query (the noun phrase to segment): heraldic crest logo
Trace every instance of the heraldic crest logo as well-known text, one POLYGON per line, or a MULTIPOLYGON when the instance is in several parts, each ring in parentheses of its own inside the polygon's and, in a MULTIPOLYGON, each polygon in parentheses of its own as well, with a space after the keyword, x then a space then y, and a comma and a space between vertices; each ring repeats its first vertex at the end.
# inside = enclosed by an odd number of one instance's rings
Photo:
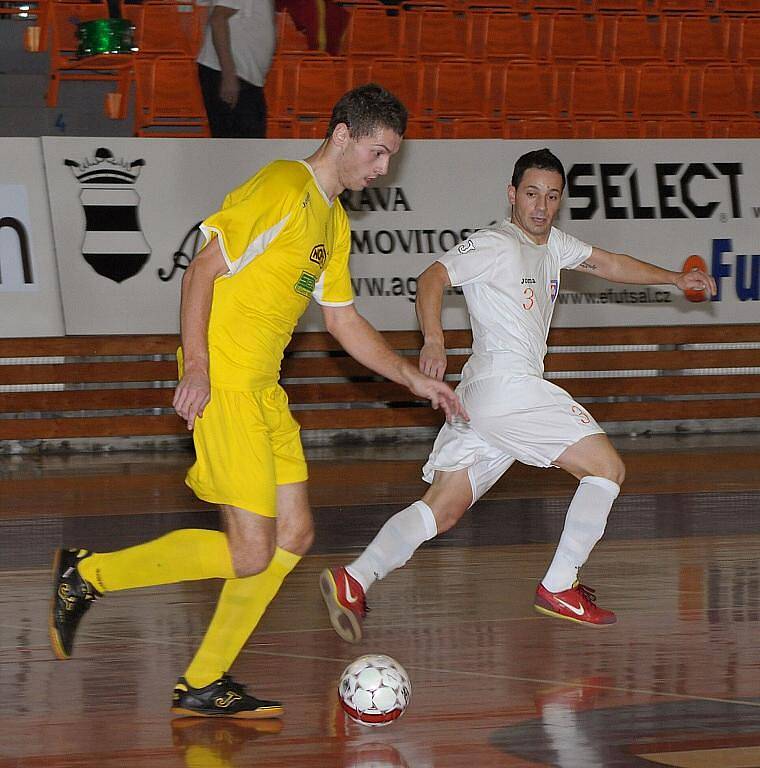
POLYGON ((151 254, 151 249, 142 232, 139 224, 138 207, 140 199, 134 185, 145 162, 142 158, 131 162, 115 158, 110 149, 98 147, 93 158, 80 161, 65 159, 64 164, 70 168, 81 187, 80 197, 85 215, 85 231, 81 255, 98 274, 119 283, 137 274, 147 262, 151 254))

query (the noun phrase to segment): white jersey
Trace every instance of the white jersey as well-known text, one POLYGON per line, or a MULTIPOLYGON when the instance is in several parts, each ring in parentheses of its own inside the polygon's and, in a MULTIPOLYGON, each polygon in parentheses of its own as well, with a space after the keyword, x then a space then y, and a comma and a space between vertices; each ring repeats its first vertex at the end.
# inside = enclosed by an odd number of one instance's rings
POLYGON ((504 220, 500 227, 482 229, 438 259, 446 268, 452 285, 462 287, 470 315, 473 338, 472 355, 462 371, 463 384, 492 375, 521 374, 543 375, 547 338, 560 281, 560 269, 574 268, 591 256, 591 246, 553 227, 545 245, 537 245, 516 225, 504 220))
MULTIPOLYGON (((241 79, 256 86, 263 87, 271 65, 276 43, 274 0, 209 0, 209 15, 217 4, 237 11, 229 20, 230 45, 237 76, 241 79)), ((197 59, 198 63, 221 72, 221 66, 212 38, 211 26, 207 25, 204 34, 204 39, 197 59)))

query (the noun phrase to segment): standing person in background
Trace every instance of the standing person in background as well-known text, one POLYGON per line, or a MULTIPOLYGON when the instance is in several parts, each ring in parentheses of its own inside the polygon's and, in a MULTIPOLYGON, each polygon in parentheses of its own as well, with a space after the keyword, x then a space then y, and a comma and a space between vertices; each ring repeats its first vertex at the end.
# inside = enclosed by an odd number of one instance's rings
POLYGON ((371 83, 348 92, 335 105, 324 143, 306 160, 275 160, 226 196, 223 207, 200 225, 208 242, 187 268, 182 284, 180 378, 172 404, 193 432, 196 460, 185 479, 198 497, 220 507, 224 531, 183 529, 133 547, 99 554, 81 548, 57 551, 49 631, 54 652, 60 660, 71 657, 75 634, 82 616, 101 596, 127 589, 211 578, 224 581, 213 619, 193 660, 174 688, 172 713, 191 716, 273 718, 284 712, 280 702, 256 698, 227 673, 286 577, 312 545, 313 525, 307 490, 308 471, 300 439, 300 427, 289 410, 287 395, 279 383, 281 362, 294 328, 313 296, 321 307, 326 328, 348 353, 373 371, 403 385, 453 417, 465 414, 449 385, 423 373, 410 360, 395 353, 354 307, 349 266, 350 224, 338 197, 344 189, 359 191, 387 173, 391 158, 400 149, 408 112, 394 95, 371 83))
POLYGON ((199 78, 212 137, 221 138, 265 138, 267 114, 264 85, 274 55, 276 36, 273 0, 210 0, 209 15, 203 42, 198 58, 199 78))

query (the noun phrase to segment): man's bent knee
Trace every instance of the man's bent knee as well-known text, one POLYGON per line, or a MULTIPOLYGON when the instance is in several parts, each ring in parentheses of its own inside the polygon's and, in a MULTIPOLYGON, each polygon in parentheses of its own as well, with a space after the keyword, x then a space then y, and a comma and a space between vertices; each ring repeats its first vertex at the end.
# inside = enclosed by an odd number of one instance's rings
POLYGON ((249 511, 229 506, 222 506, 224 527, 234 570, 238 578, 254 575, 266 569, 274 554, 276 534, 276 520, 253 513, 249 511))
POLYGON ((621 486, 625 478, 625 465, 622 459, 615 449, 610 446, 611 450, 605 454, 601 463, 594 467, 594 471, 585 472, 586 476, 593 475, 607 479, 621 486))
POLYGON ((585 438, 566 449, 556 461, 555 465, 560 467, 574 476, 579 480, 587 476, 603 477, 619 485, 623 483, 625 476, 625 466, 617 451, 605 435, 594 435, 585 438))
POLYGON ((289 530, 287 536, 280 536, 278 531, 278 538, 277 545, 283 549, 296 555, 303 556, 307 554, 313 544, 314 538, 314 529, 312 524, 307 526, 303 526, 297 530, 289 530))
POLYGON ((443 533, 455 526, 470 506, 473 500, 468 471, 464 469, 451 472, 436 471, 433 481, 429 489, 422 499, 431 509, 435 518, 438 534, 443 533))
POLYGON ((277 490, 277 503, 278 513, 276 531, 276 538, 277 546, 295 555, 302 556, 308 552, 312 545, 314 538, 314 530, 313 519, 308 501, 307 482, 278 485, 277 490))
POLYGON ((620 456, 616 452, 615 456, 616 460, 610 468, 609 474, 605 476, 616 484, 621 487, 625 479, 626 470, 625 465, 620 456))
POLYGON ((246 542, 245 540, 233 542, 228 537, 228 542, 236 577, 241 578, 255 575, 266 570, 274 554, 274 542, 265 545, 260 541, 246 542))

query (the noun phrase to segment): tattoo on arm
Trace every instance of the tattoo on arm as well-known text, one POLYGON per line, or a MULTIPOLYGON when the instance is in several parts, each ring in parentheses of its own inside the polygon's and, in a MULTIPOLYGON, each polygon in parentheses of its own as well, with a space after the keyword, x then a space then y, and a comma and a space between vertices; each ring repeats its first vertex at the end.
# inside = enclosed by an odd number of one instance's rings
POLYGON ((590 270, 592 270, 592 271, 597 269, 597 265, 591 261, 587 260, 579 265, 579 268, 590 270))

